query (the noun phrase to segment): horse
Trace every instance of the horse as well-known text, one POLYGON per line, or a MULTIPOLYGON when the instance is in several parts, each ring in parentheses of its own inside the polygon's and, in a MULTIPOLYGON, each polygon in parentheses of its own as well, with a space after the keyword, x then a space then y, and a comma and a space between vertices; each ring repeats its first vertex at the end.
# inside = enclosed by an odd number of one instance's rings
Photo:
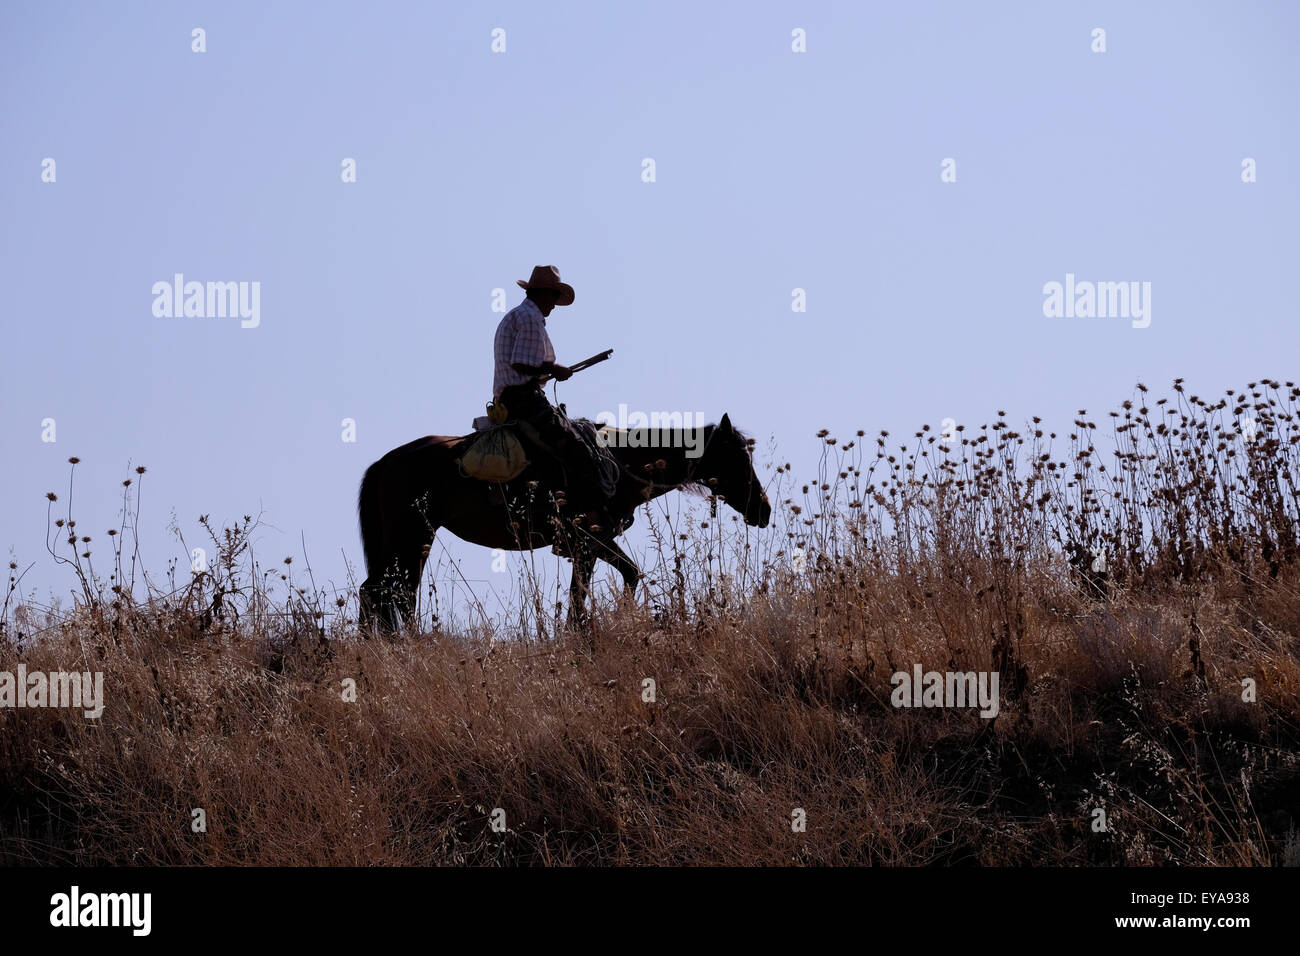
POLYGON ((772 509, 752 462, 753 441, 735 428, 726 413, 719 423, 703 427, 702 448, 670 439, 667 447, 650 447, 644 436, 664 433, 645 431, 639 439, 627 440, 625 431, 604 442, 620 464, 616 492, 606 506, 617 527, 584 529, 558 517, 571 492, 576 499, 584 490, 568 489, 547 458, 535 455, 521 475, 508 482, 491 483, 463 475, 458 458, 475 436, 426 436, 394 449, 367 468, 359 490, 358 509, 367 576, 360 590, 360 627, 363 633, 398 631, 400 618, 408 627, 414 620, 417 589, 437 530, 445 529, 468 543, 520 552, 548 546, 573 562, 567 625, 572 628, 586 628, 589 585, 597 559, 606 561, 622 576, 626 593, 633 596, 642 572, 614 540, 632 523, 636 507, 676 489, 718 496, 751 526, 767 527, 772 509))

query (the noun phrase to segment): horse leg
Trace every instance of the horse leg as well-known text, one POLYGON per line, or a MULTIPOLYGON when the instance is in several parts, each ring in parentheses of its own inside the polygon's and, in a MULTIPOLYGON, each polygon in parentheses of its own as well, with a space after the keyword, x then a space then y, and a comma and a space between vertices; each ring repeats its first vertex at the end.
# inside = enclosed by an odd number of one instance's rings
POLYGON ((573 567, 570 588, 570 599, 566 625, 569 629, 586 629, 589 623, 586 605, 588 599, 590 579, 594 567, 595 559, 586 547, 574 548, 575 552, 571 558, 573 567))
POLYGON ((622 576, 627 596, 634 596, 636 587, 641 577, 641 572, 635 563, 621 548, 613 539, 599 541, 594 550, 594 556, 608 563, 622 576))
POLYGON ((397 629, 396 606, 394 592, 394 572, 398 565, 396 556, 389 559, 366 578, 359 590, 359 603, 360 607, 358 625, 361 636, 369 638, 377 631, 382 635, 393 632, 397 629))
POLYGON ((628 597, 635 597, 636 588, 642 576, 640 570, 633 560, 625 553, 617 543, 610 541, 610 549, 614 555, 614 560, 609 562, 623 577, 625 588, 625 592, 628 597))
POLYGON ((377 623, 383 620, 385 614, 384 605, 384 598, 377 582, 368 576, 361 586, 359 592, 359 611, 358 628, 363 637, 370 637, 377 623))
POLYGON ((436 528, 428 525, 413 530, 413 536, 405 542, 401 554, 397 557, 396 571, 397 591, 396 610, 401 616, 404 628, 413 628, 416 622, 419 591, 426 562, 430 552, 436 528))
POLYGON ((395 559, 386 566, 388 570, 381 575, 368 577, 360 589, 361 612, 359 626, 362 636, 369 638, 377 631, 381 637, 395 633, 399 628, 398 615, 404 589, 399 561, 395 559))
POLYGON ((396 633, 403 627, 413 627, 416 616, 418 590, 427 556, 432 542, 434 529, 421 528, 417 533, 403 536, 400 542, 389 542, 389 557, 382 566, 382 573, 370 575, 360 588, 361 614, 359 625, 362 635, 369 637, 375 627, 384 635, 396 633))

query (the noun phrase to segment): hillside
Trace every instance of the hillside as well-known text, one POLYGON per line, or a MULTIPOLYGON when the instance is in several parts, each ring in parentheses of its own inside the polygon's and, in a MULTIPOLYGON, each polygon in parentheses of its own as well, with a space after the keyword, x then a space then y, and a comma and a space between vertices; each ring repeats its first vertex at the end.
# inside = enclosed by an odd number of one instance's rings
POLYGON ((557 630, 545 612, 524 623, 417 629, 387 641, 357 635, 354 603, 333 604, 307 586, 275 600, 247 562, 248 526, 214 533, 221 554, 211 570, 170 594, 124 587, 130 546, 113 542, 114 569, 104 580, 89 572, 81 541, 63 551, 84 598, 68 613, 25 607, 11 586, 0 634, 0 672, 102 671, 106 706, 97 720, 71 709, 0 708, 0 862, 103 864, 472 864, 1295 865, 1300 862, 1300 599, 1296 512, 1300 467, 1295 385, 1265 380, 1210 403, 1175 386, 1172 399, 1148 400, 1145 387, 1105 419, 1107 438, 1085 414, 1058 436, 1036 422, 1018 431, 999 417, 984 429, 842 440, 821 433, 822 472, 805 485, 778 464, 780 523, 760 542, 725 513, 659 538, 659 559, 632 603, 601 591, 590 635, 557 630), (998 676, 996 717, 969 706, 897 706, 900 678, 918 670, 998 676))

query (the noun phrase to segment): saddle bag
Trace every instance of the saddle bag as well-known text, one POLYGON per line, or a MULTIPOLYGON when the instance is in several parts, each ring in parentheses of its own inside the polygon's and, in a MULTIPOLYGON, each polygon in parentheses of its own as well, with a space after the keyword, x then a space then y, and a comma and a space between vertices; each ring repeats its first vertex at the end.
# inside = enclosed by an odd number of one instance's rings
POLYGON ((527 456, 513 428, 501 424, 479 432, 471 438, 469 446, 460 459, 460 469, 463 475, 480 480, 499 483, 510 481, 523 472, 528 465, 527 456))

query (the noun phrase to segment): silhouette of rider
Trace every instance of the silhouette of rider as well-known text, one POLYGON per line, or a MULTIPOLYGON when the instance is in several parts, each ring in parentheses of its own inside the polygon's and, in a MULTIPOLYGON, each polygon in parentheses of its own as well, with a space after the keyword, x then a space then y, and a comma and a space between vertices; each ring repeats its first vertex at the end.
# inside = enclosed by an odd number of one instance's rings
POLYGON ((505 406, 509 418, 529 422, 564 465, 570 493, 578 492, 591 513, 586 516, 590 531, 613 528, 596 452, 584 439, 564 414, 549 403, 538 379, 544 375, 563 382, 573 375, 569 367, 555 363, 555 353, 546 328, 546 319, 556 306, 567 306, 575 300, 573 287, 561 281, 559 271, 555 266, 537 265, 528 280, 517 280, 518 285, 526 291, 526 300, 505 315, 497 329, 494 340, 494 401, 505 406))

